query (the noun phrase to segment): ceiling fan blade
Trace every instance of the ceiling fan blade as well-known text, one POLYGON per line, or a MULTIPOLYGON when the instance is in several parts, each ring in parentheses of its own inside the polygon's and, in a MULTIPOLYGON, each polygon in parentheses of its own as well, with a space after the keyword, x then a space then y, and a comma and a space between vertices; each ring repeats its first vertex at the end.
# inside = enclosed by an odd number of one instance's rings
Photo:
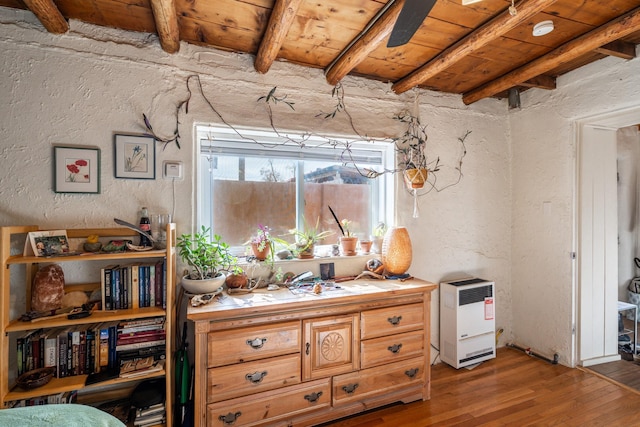
POLYGON ((405 0, 405 2, 392 31, 386 47, 396 47, 406 44, 410 40, 421 25, 424 20, 429 14, 434 5, 437 0, 405 0))

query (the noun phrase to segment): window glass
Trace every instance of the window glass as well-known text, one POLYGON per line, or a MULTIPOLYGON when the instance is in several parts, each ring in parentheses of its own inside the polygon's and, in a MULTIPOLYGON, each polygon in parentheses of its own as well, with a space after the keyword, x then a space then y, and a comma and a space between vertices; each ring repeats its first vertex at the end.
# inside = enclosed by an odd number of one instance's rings
POLYGON ((243 130, 242 134, 250 139, 242 138, 227 130, 202 126, 198 128, 200 150, 199 211, 199 223, 211 228, 213 233, 218 234, 233 247, 240 247, 254 234, 259 224, 269 226, 274 235, 293 242, 289 229, 318 225, 319 231, 331 230, 337 233, 320 243, 325 244, 335 243, 339 235, 339 229, 328 207, 330 206, 340 219, 346 218, 352 221, 352 230, 360 237, 369 236, 375 224, 381 221, 388 222, 387 218, 392 209, 389 200, 393 200, 389 193, 391 181, 386 175, 373 179, 363 176, 364 168, 381 170, 393 162, 393 145, 385 140, 378 143, 365 142, 351 145, 350 153, 346 153, 340 144, 328 144, 324 138, 294 137, 305 138, 304 148, 268 132, 243 130))

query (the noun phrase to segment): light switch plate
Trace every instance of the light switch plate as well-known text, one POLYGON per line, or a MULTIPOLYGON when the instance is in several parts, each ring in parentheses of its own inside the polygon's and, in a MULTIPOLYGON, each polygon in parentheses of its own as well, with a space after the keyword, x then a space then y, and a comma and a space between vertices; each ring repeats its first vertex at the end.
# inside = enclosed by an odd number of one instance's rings
POLYGON ((163 177, 166 179, 183 179, 183 163, 180 161, 172 161, 168 160, 163 162, 163 177))

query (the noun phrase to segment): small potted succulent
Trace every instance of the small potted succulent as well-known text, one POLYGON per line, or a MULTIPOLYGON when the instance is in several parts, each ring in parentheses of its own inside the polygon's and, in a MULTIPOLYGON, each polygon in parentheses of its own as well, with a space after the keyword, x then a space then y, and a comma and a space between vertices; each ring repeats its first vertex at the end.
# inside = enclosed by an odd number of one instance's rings
POLYGON ((217 235, 210 237, 210 229, 202 226, 201 231, 194 234, 182 234, 177 240, 176 246, 181 260, 191 268, 182 279, 182 286, 188 293, 197 294, 213 293, 222 286, 226 279, 225 271, 230 271, 237 262, 236 258, 230 253, 228 244, 222 240, 221 236, 217 235))
POLYGON ((319 223, 319 218, 318 218, 314 227, 310 227, 304 220, 304 227, 301 229, 292 229, 288 232, 293 235, 295 239, 295 247, 293 250, 298 258, 306 259, 314 257, 314 249, 316 243, 333 234, 333 231, 326 230, 322 231, 318 231, 319 223))
POLYGON ((347 256, 351 256, 356 255, 357 252, 356 247, 357 249, 358 238, 353 233, 351 229, 352 221, 347 219, 342 219, 340 222, 341 230, 343 234, 340 238, 340 243, 342 250, 342 254, 347 256))
POLYGON ((373 242, 372 247, 372 252, 378 254, 382 253, 382 243, 387 230, 387 225, 383 222, 379 222, 373 230, 372 239, 373 242))

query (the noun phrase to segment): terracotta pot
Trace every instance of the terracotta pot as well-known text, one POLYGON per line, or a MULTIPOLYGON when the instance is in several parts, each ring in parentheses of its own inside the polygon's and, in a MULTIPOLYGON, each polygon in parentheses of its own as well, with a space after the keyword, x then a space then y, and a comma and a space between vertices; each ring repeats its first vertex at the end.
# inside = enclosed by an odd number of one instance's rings
POLYGON ((409 268, 412 261, 412 247, 410 238, 406 227, 392 227, 385 234, 382 246, 382 261, 385 267, 386 272, 391 275, 403 275, 409 268))
POLYGON ((423 168, 417 169, 409 169, 405 170, 403 174, 405 183, 409 189, 419 189, 423 188, 426 181, 428 173, 427 169, 423 168))
POLYGON ((374 241, 368 240, 361 240, 360 243, 360 247, 363 254, 370 254, 373 242, 374 241))
POLYGON ((270 250, 271 250, 270 242, 267 242, 263 249, 259 250, 258 246, 260 246, 256 243, 252 243, 251 245, 253 253, 257 260, 262 261, 266 260, 268 258, 270 250))
POLYGON ((342 250, 342 254, 346 256, 352 256, 357 254, 357 249, 356 251, 357 246, 358 238, 353 236, 348 237, 344 236, 340 238, 340 243, 342 250))
POLYGON ((227 287, 233 289, 242 288, 246 286, 248 282, 248 278, 246 274, 242 273, 243 274, 229 274, 226 278, 225 283, 227 287))

